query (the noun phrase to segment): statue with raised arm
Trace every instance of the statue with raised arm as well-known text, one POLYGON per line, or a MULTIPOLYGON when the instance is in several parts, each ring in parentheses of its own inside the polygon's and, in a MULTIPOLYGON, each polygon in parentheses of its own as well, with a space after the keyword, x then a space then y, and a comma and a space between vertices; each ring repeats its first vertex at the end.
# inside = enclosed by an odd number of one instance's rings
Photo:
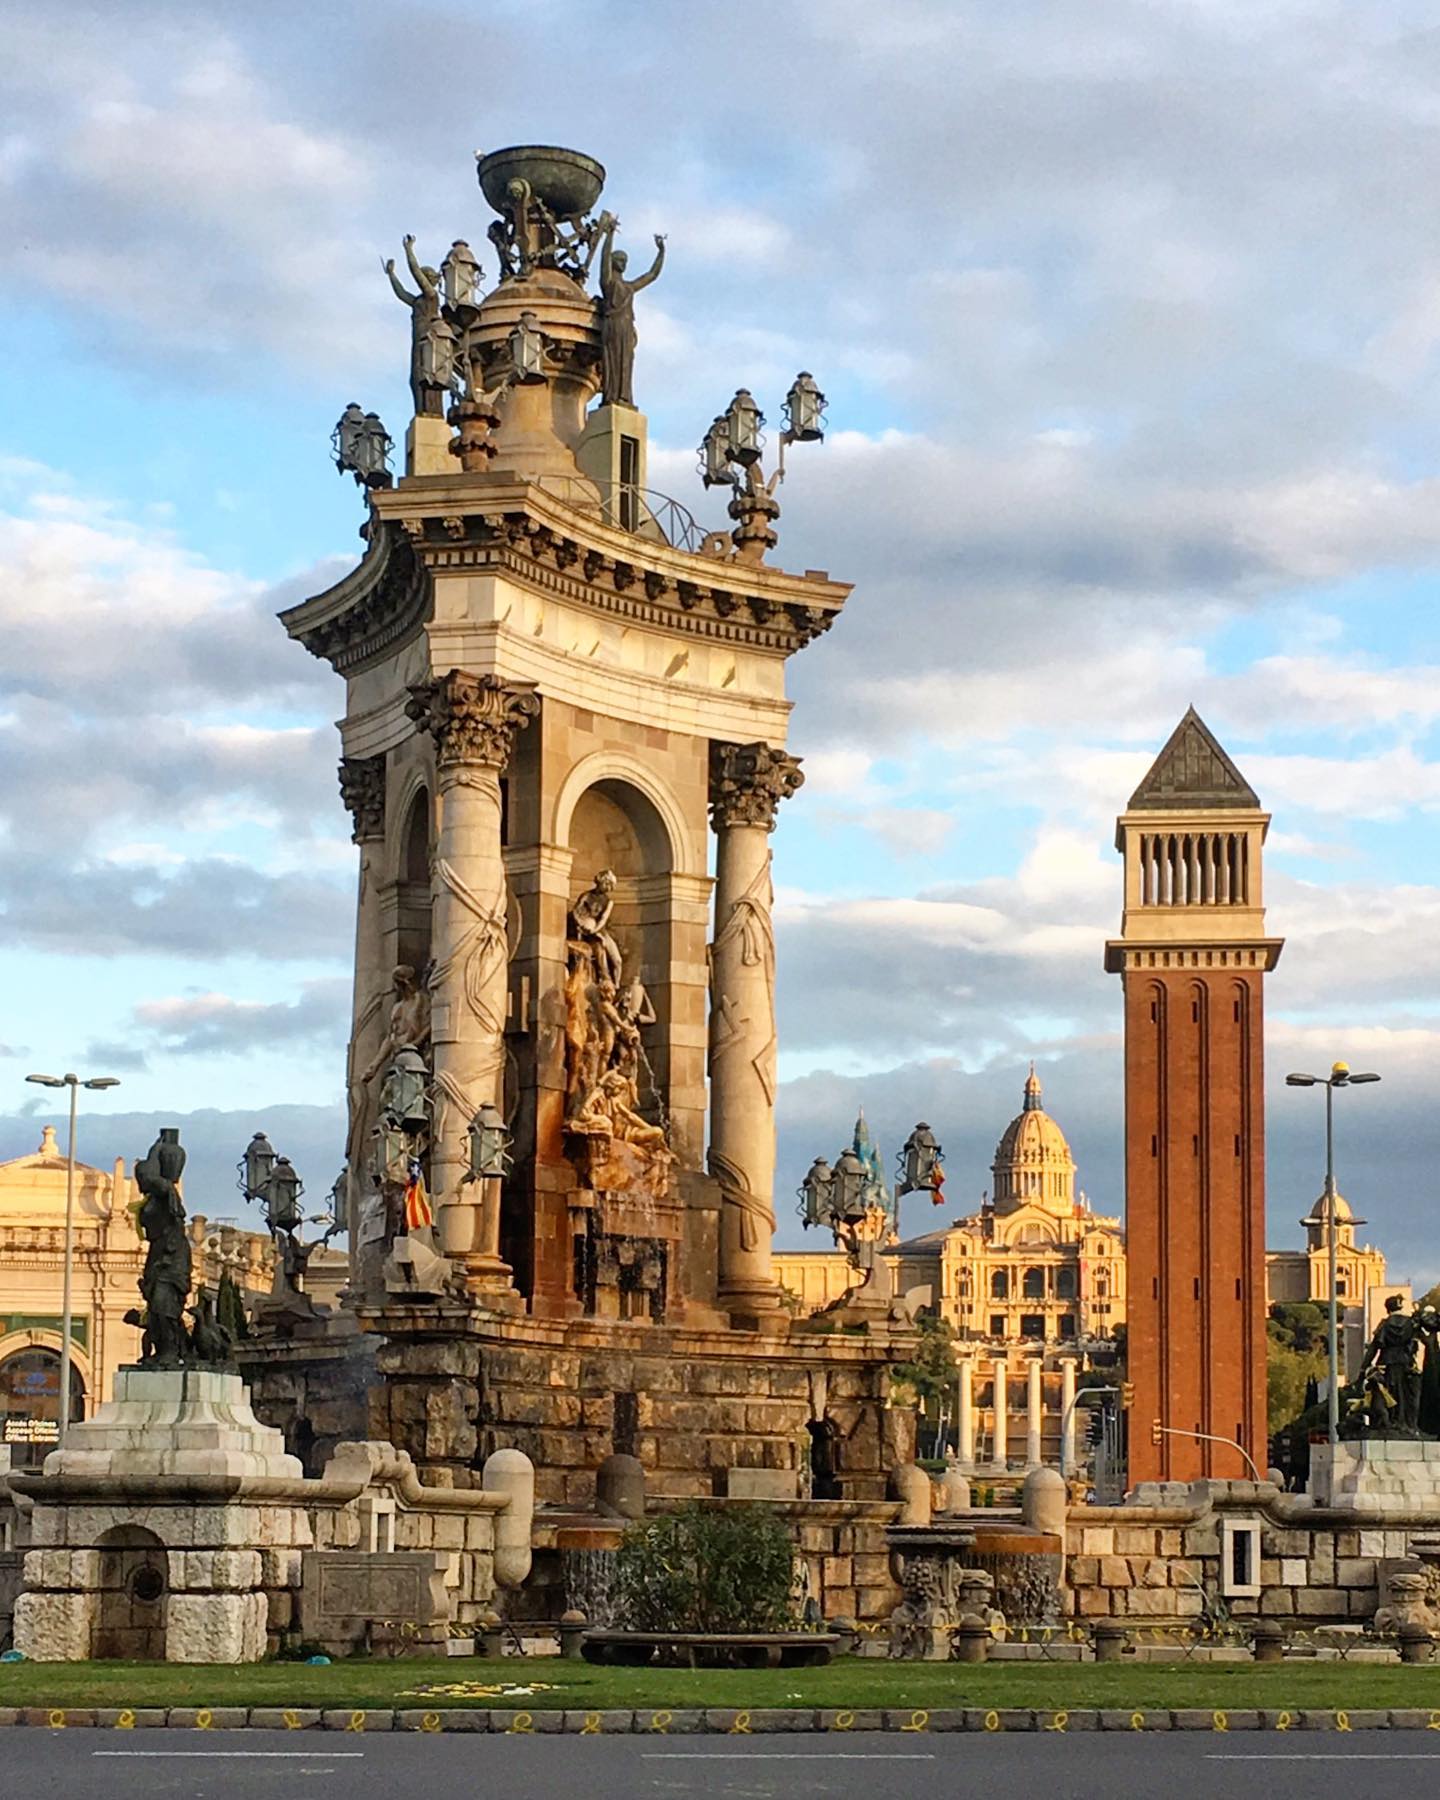
POLYGON ((446 397, 454 375, 456 362, 456 334, 445 312, 439 271, 421 264, 416 256, 414 235, 408 235, 403 239, 408 266, 420 292, 411 294, 397 277, 393 257, 383 263, 395 295, 410 308, 412 322, 411 389, 417 415, 443 417, 446 397))
POLYGON ((614 909, 614 896, 617 880, 613 870, 602 869, 596 876, 591 886, 578 897, 571 910, 570 924, 572 937, 593 948, 597 975, 609 979, 618 991, 622 981, 623 965, 619 947, 607 928, 614 909))
POLYGON ((602 403, 633 406, 633 371, 637 336, 634 318, 634 295, 657 279, 664 265, 665 237, 655 233, 656 257, 648 273, 633 279, 626 278, 627 253, 613 249, 614 221, 605 230, 601 252, 600 297, 602 345, 602 403))

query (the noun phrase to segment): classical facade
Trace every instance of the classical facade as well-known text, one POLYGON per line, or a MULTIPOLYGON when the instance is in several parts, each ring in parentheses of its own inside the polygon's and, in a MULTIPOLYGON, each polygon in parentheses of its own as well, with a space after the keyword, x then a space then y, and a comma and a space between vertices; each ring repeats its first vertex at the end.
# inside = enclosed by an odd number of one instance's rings
MULTIPOLYGON (((46 1125, 36 1152, 0 1164, 0 1451, 8 1444, 16 1465, 37 1460, 54 1441, 58 1409, 62 1312, 67 1164, 52 1127, 46 1125)), ((141 1330, 123 1316, 140 1305, 137 1284, 145 1253, 132 1209, 141 1198, 121 1159, 109 1170, 76 1163, 72 1281, 72 1417, 80 1418, 112 1394, 116 1369, 139 1359, 141 1330)), ((214 1289, 224 1273, 251 1295, 269 1291, 275 1262, 270 1237, 194 1216, 189 1221, 197 1281, 214 1289)))
MULTIPOLYGON (((1383 1313, 1385 1298, 1398 1292, 1408 1305, 1411 1298, 1409 1285, 1388 1282, 1386 1258, 1380 1249, 1356 1241, 1357 1222, 1349 1202, 1337 1193, 1335 1203, 1336 1294, 1339 1301, 1345 1367, 1354 1375, 1366 1346, 1383 1313)), ((1266 1251, 1266 1305, 1300 1302, 1328 1304, 1330 1291, 1329 1224, 1326 1199, 1323 1192, 1300 1222, 1305 1232, 1304 1249, 1266 1251)))
MULTIPOLYGON (((543 1499, 586 1500, 605 1454, 633 1452, 675 1492, 722 1490, 731 1469, 764 1467, 793 1489, 835 1466, 848 1494, 881 1490, 889 1462, 883 1346, 797 1338, 773 1266, 776 1053, 770 835, 802 772, 786 746, 785 663, 831 625, 850 590, 818 569, 790 574, 772 565, 781 465, 763 476, 760 408, 743 389, 705 436, 705 484, 726 488, 733 531, 703 532, 680 505, 645 489, 646 419, 633 403, 635 294, 661 271, 628 279, 597 162, 570 150, 529 147, 480 159, 500 275, 489 293, 411 260, 413 418, 397 483, 337 429, 340 458, 367 490, 366 554, 343 581, 282 615, 290 636, 346 678, 340 782, 360 850, 348 1154, 355 1315, 379 1346, 368 1428, 458 1486, 473 1481, 491 1448, 514 1445, 534 1459, 543 1499)), ((806 374, 792 386, 777 449, 821 437, 818 390, 806 374)))
POLYGON ((1118 821, 1116 844, 1125 861, 1122 933, 1106 947, 1106 968, 1122 977, 1125 1031, 1126 1173, 1130 1373, 1136 1391, 1129 1471, 1133 1482, 1245 1476, 1245 1451, 1260 1468, 1266 1463, 1263 980, 1280 955, 1281 941, 1265 935, 1261 854, 1269 819, 1249 785, 1192 707, 1175 730, 1118 821))

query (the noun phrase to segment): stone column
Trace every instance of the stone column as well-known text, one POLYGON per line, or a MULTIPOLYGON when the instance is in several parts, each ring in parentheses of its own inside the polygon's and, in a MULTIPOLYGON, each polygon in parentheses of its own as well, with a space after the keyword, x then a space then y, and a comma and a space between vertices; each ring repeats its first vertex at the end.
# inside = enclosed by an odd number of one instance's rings
POLYGON ((717 836, 715 935, 711 950, 711 1002, 709 1044, 711 1116, 708 1164, 721 1189, 719 1300, 734 1318, 742 1319, 779 1306, 771 1253, 775 1222, 772 1204, 775 1156, 776 1039, 774 1017, 774 953, 769 842, 779 801, 797 789, 803 779, 795 758, 762 743, 711 745, 710 791, 712 824, 717 836))
POLYGON ((468 1182, 467 1128, 477 1108, 486 1100, 503 1107, 504 1033, 508 983, 507 894, 502 852, 500 779, 517 732, 539 713, 539 699, 529 687, 453 669, 442 678, 412 686, 407 714, 436 740, 439 820, 433 879, 431 1005, 435 1113, 431 1133, 431 1180, 442 1249, 462 1263, 471 1289, 508 1284, 510 1270, 499 1260, 499 1182, 468 1182))
POLYGON ((347 1130, 348 1191, 347 1196, 348 1237, 353 1274, 359 1248, 359 1210, 366 1174, 369 1114, 360 1078, 380 1047, 386 1031, 384 1001, 390 985, 390 973, 384 966, 380 889, 384 878, 383 849, 385 827, 386 761, 384 754, 366 758, 342 757, 338 766, 342 800, 352 818, 352 841, 360 848, 351 1031, 347 1068, 348 1125, 347 1130))
POLYGON ((1008 1359, 1003 1356, 996 1356, 994 1364, 993 1384, 994 1390, 994 1406, 993 1461, 1003 1469, 1006 1465, 1008 1456, 1008 1359))
POLYGON ((964 1357, 958 1363, 958 1408, 957 1453, 960 1463, 968 1469, 974 1465, 975 1446, 973 1390, 974 1362, 970 1357, 964 1357))
POLYGON ((1030 1359, 1027 1372, 1027 1430, 1026 1463, 1028 1468, 1039 1466, 1043 1461, 1043 1356, 1037 1355, 1030 1359))
POLYGON ((1062 1428, 1061 1465, 1065 1475, 1074 1475, 1076 1467, 1076 1422, 1075 1417, 1076 1369, 1074 1359, 1067 1358, 1062 1364, 1062 1428))

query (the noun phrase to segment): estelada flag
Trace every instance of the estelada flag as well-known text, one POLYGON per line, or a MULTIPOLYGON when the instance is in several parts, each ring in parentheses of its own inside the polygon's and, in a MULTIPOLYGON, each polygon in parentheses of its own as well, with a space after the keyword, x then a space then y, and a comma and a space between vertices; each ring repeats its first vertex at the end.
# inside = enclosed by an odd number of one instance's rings
POLYGON ((423 1175, 417 1162, 412 1167, 411 1177, 404 1194, 404 1208, 407 1231, 431 1227, 433 1223, 433 1214, 424 1183, 423 1175))

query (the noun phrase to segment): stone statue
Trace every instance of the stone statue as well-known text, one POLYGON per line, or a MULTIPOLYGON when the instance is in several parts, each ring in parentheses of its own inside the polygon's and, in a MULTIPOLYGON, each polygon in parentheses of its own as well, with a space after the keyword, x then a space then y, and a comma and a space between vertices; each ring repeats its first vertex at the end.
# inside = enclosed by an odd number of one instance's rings
POLYGON ((392 978, 393 997, 385 1039, 360 1080, 367 1085, 382 1068, 388 1066, 401 1049, 411 1048, 424 1055, 430 1044, 431 1028, 429 995, 418 983, 412 966, 402 964, 395 967, 392 978))
POLYGON ((1424 1360, 1421 1380, 1418 1424, 1422 1434, 1440 1438, 1440 1313, 1432 1306, 1423 1306, 1415 1316, 1419 1333, 1424 1346, 1424 1360))
POLYGON ((234 1346, 231 1332, 219 1322, 209 1290, 202 1287, 197 1294, 192 1311, 192 1326, 190 1336, 194 1360, 201 1363, 225 1367, 232 1363, 234 1346))
POLYGON ((455 240, 442 264, 440 273, 446 303, 451 307, 470 306, 478 303, 482 278, 481 266, 465 240, 455 240))
POLYGON ((141 1361, 164 1367, 181 1367, 187 1359, 189 1341, 183 1317, 192 1277, 192 1255, 178 1183, 187 1159, 176 1129, 165 1128, 134 1170, 135 1182, 143 1198, 137 1219, 148 1248, 138 1286, 144 1303, 145 1344, 141 1361))
POLYGON ((634 295, 657 280, 665 260, 665 236, 655 233, 656 257, 648 273, 635 279, 626 279, 627 253, 612 248, 616 221, 611 220, 604 233, 601 254, 600 295, 602 344, 602 403, 633 406, 633 371, 637 336, 634 319, 634 295))
POLYGON ((601 970, 618 988, 622 975, 622 957, 616 942, 606 929, 614 908, 614 893, 618 880, 612 870, 602 869, 596 876, 590 888, 580 895, 571 910, 571 928, 576 937, 596 947, 603 966, 601 970))
POLYGON ((1404 1314, 1402 1297, 1393 1294, 1386 1298, 1386 1315, 1377 1326, 1361 1366, 1360 1377, 1372 1393, 1372 1430, 1398 1429, 1409 1433, 1417 1429, 1421 1382, 1416 1360, 1422 1332, 1415 1318, 1404 1314))
POLYGON ((445 400, 455 374, 457 350, 456 332, 445 314, 440 288, 441 276, 437 270, 420 264, 415 253, 413 234, 403 239, 408 266, 420 292, 412 295, 397 278, 393 257, 383 264, 395 295, 410 308, 412 321, 411 391, 417 416, 444 417, 445 400))

